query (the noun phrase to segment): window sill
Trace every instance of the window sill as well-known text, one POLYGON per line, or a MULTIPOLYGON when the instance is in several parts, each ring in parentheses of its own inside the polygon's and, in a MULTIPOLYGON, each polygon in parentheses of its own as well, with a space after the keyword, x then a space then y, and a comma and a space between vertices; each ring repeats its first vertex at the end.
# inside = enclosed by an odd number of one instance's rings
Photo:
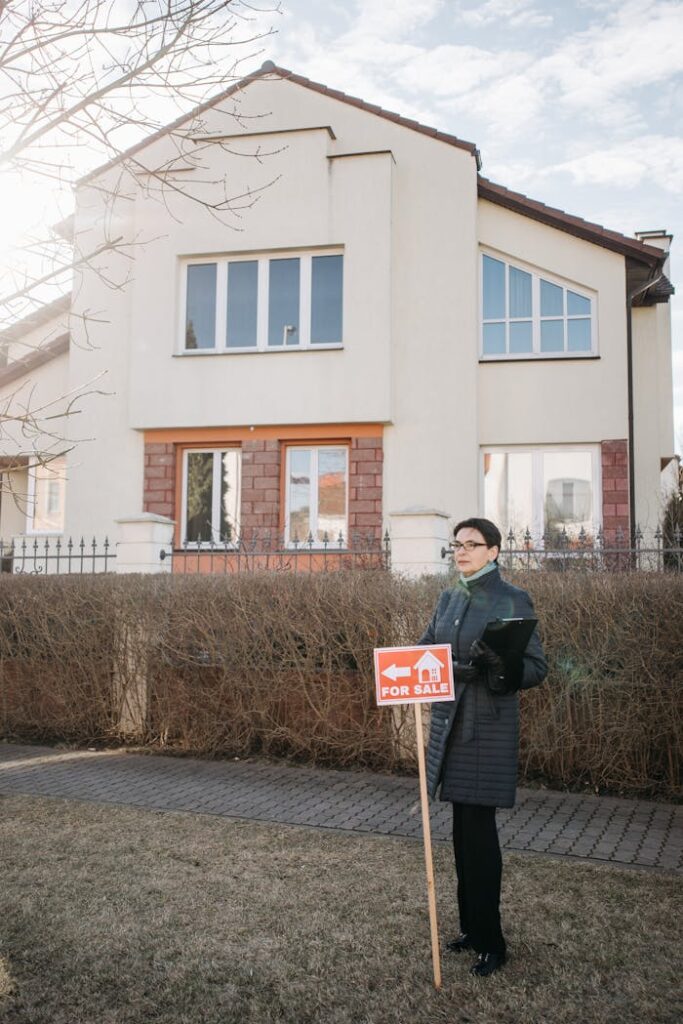
POLYGON ((595 361, 601 358, 600 354, 588 353, 584 355, 575 353, 559 353, 554 355, 543 353, 537 354, 503 355, 479 356, 479 364, 490 363, 551 362, 572 361, 595 361))
POLYGON ((340 351, 344 348, 344 343, 334 343, 305 346, 275 346, 268 348, 258 348, 254 347, 244 348, 216 349, 199 349, 172 353, 174 358, 186 358, 216 356, 252 355, 276 354, 298 352, 340 351))

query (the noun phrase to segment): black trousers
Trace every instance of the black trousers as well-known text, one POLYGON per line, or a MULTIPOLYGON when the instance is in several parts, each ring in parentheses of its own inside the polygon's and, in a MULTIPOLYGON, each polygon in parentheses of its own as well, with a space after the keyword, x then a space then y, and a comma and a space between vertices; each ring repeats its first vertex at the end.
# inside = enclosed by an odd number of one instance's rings
POLYGON ((479 953, 489 952, 505 954, 506 948, 500 921, 500 899, 502 868, 502 860, 495 818, 495 807, 453 803, 453 841, 457 882, 457 893, 461 931, 470 937, 475 951, 479 953))

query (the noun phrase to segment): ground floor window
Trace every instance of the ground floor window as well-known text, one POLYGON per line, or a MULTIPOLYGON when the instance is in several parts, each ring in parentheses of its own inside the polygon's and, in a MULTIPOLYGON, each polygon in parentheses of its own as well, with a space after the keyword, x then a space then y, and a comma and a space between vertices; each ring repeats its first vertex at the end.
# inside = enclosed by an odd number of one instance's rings
POLYGON ((286 462, 285 535, 287 544, 305 544, 311 536, 315 546, 337 543, 340 535, 346 545, 348 530, 348 451, 345 446, 297 446, 286 447, 286 462))
POLYGON ((238 535, 239 526, 241 453, 237 447, 223 449, 188 449, 184 451, 182 482, 182 543, 201 545, 233 543, 238 535))
POLYGON ((511 530, 517 542, 521 542, 527 529, 535 542, 553 543, 563 536, 563 530, 571 538, 579 537, 582 529, 589 538, 596 535, 601 519, 599 467, 599 446, 571 446, 488 448, 483 451, 484 503, 485 515, 497 524, 505 538, 511 530))
POLYGON ((31 533, 61 533, 64 528, 65 494, 66 490, 66 460, 63 455, 33 466, 29 469, 28 480, 27 531, 31 533))

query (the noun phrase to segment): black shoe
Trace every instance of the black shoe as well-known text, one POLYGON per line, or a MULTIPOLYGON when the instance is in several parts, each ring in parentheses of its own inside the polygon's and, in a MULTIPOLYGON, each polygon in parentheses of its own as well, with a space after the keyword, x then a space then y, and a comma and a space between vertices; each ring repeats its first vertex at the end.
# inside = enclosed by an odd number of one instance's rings
POLYGON ((446 943, 445 948, 447 952, 459 953, 473 948, 470 937, 466 933, 462 933, 457 938, 446 943))
POLYGON ((505 954, 493 953, 480 953, 475 964, 471 967, 470 972, 472 975, 480 977, 487 977, 497 970, 502 967, 506 959, 505 954))

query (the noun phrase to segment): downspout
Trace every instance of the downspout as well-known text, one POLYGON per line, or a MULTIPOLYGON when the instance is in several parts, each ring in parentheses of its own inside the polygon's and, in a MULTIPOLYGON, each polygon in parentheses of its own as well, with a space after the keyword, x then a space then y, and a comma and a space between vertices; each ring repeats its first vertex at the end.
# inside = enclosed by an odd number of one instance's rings
POLYGON ((630 539, 631 547, 635 548, 636 541, 635 536, 636 527, 635 516, 635 465, 634 440, 634 406, 633 361, 632 316, 633 302, 636 297, 655 285, 664 277, 659 266, 655 271, 657 275, 627 294, 627 380, 628 402, 628 459, 629 481, 629 501, 630 539))

